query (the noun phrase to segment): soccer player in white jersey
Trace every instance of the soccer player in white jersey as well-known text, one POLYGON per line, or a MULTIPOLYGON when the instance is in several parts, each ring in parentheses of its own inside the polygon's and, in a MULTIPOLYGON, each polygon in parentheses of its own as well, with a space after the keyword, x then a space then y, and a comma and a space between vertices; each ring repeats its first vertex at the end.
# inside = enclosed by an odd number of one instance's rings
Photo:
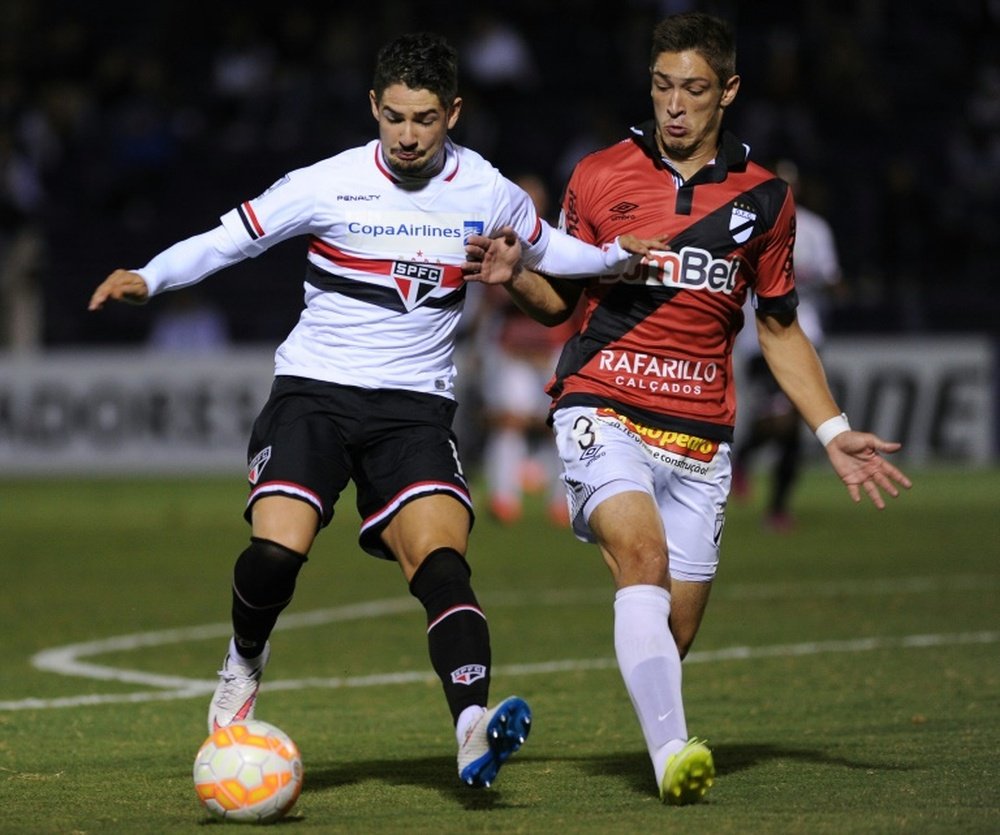
POLYGON ((297 577, 318 532, 331 521, 336 503, 349 480, 356 482, 361 546, 369 554, 398 562, 412 594, 424 605, 431 664, 440 678, 456 730, 459 778, 470 786, 489 787, 502 764, 522 745, 530 730, 530 707, 515 695, 488 709, 491 653, 487 621, 471 586, 466 551, 474 513, 451 425, 455 410, 453 342, 465 295, 464 273, 479 266, 465 263, 465 241, 472 233, 489 235, 508 225, 521 237, 527 263, 549 274, 583 276, 619 267, 657 243, 624 236, 602 250, 555 231, 537 216, 530 197, 477 154, 447 138, 461 111, 455 50, 439 36, 422 33, 399 37, 378 52, 370 101, 379 139, 285 175, 261 195, 224 214, 217 228, 173 245, 140 269, 114 271, 92 293, 91 311, 111 300, 140 303, 163 291, 187 286, 292 236, 309 235, 304 308, 298 323, 277 350, 272 393, 254 425, 248 449, 250 545, 236 559, 232 588, 233 633, 209 710, 208 730, 252 716, 277 617, 292 599, 297 577))

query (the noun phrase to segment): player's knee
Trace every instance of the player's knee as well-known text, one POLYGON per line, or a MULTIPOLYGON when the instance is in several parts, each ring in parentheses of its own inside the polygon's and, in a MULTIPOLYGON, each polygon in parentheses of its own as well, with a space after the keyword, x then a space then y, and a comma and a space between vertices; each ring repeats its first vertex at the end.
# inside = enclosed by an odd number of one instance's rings
POLYGON ((411 587, 415 584, 421 585, 425 584, 436 585, 451 581, 467 582, 471 576, 471 568, 462 554, 453 548, 442 547, 428 553, 416 570, 411 581, 411 587))
POLYGON ((427 555, 416 570, 409 584, 410 592, 427 606, 433 598, 458 601, 471 595, 471 569, 464 557, 454 548, 438 548, 427 555))
POLYGON ((641 584, 660 585, 665 582, 668 572, 668 558, 667 551, 663 543, 655 541, 633 542, 627 546, 613 549, 603 549, 606 561, 620 586, 641 584))
POLYGON ((249 605, 259 609, 286 604, 293 595, 299 570, 308 559, 305 555, 270 540, 253 537, 250 546, 244 550, 238 558, 234 567, 233 584, 234 592, 249 605))

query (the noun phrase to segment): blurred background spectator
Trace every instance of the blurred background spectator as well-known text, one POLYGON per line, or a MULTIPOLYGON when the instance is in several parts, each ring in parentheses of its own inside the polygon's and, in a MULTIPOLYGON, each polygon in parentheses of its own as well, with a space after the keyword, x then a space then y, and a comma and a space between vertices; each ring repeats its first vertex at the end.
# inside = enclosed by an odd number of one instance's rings
MULTIPOLYGON (((137 267, 170 242, 213 226, 221 212, 263 189, 287 170, 376 136, 366 100, 375 50, 399 31, 428 28, 445 33, 462 53, 461 91, 467 104, 455 135, 507 171, 535 170, 557 196, 578 157, 621 136, 648 113, 648 34, 655 19, 692 7, 723 14, 737 25, 740 73, 749 81, 726 122, 751 145, 756 159, 794 158, 818 183, 812 207, 829 220, 838 242, 848 301, 832 311, 832 332, 996 332, 1000 311, 995 279, 1000 247, 1000 3, 975 0, 843 3, 820 0, 745 3, 626 0, 611 7, 596 0, 544 3, 515 0, 492 6, 410 2, 218 2, 5 0, 0 9, 0 259, 3 268, 4 342, 41 346, 146 342, 154 322, 147 312, 118 305, 97 317, 84 311, 91 286, 115 267, 137 267), (25 323, 24 333, 13 334, 10 321, 25 323), (12 258, 17 279, 6 278, 12 258)), ((205 282, 203 299, 222 313, 231 342, 277 342, 290 328, 300 309, 303 242, 288 242, 264 258, 205 282)))
MULTIPOLYGON (((765 525, 774 532, 788 532, 794 524, 791 508, 793 489, 798 479, 804 456, 803 437, 805 428, 797 411, 778 384, 760 350, 752 301, 749 297, 744 307, 745 326, 737 336, 734 348, 740 406, 732 463, 732 494, 737 501, 750 498, 753 466, 762 453, 773 453, 768 475, 765 525)), ((825 323, 843 285, 836 240, 827 220, 809 207, 813 204, 807 179, 803 178, 795 161, 781 159, 772 168, 790 186, 797 202, 794 254, 796 287, 799 303, 796 314, 803 331, 821 356, 826 334, 825 323)))
POLYGON ((167 293, 151 310, 151 327, 147 344, 153 350, 181 353, 205 353, 225 348, 229 344, 228 327, 225 318, 219 309, 204 299, 203 291, 198 286, 187 288, 182 292, 167 293))
MULTIPOLYGON (((561 349, 581 324, 579 312, 560 325, 549 328, 536 322, 518 308, 504 289, 495 285, 485 287, 476 318, 476 345, 480 368, 478 376, 482 406, 482 430, 485 437, 482 461, 490 514, 501 523, 512 524, 522 517, 524 493, 544 493, 548 519, 558 526, 569 526, 569 515, 565 488, 561 480, 562 468, 552 433, 546 422, 551 401, 544 391, 553 375, 561 349)), ((533 173, 513 177, 531 197, 540 216, 555 222, 553 202, 543 178, 533 173)))

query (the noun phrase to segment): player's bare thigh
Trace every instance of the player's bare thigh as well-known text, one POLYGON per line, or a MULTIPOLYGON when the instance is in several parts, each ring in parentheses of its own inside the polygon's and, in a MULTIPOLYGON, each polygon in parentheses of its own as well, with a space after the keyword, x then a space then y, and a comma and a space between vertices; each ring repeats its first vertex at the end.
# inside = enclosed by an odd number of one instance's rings
POLYGON ((252 536, 275 542, 301 554, 308 554, 318 530, 319 518, 313 506, 301 500, 281 495, 259 497, 254 503, 252 509, 252 536))
POLYGON ((602 501, 589 515, 589 526, 598 542, 602 554, 618 589, 628 586, 642 584, 658 585, 670 589, 667 555, 667 545, 657 506, 647 492, 631 490, 615 494, 602 501))
POLYGON ((382 540, 399 562, 407 582, 411 580, 417 569, 429 553, 440 548, 451 548, 464 556, 467 550, 470 522, 469 511, 460 501, 446 494, 433 494, 412 500, 403 506, 393 517, 381 534, 382 540))
POLYGON ((669 575, 669 554, 658 509, 650 496, 643 491, 629 491, 614 495, 603 501, 590 515, 589 524, 598 541, 602 555, 612 574, 617 588, 640 584, 659 585, 671 592, 671 630, 682 657, 688 652, 700 627, 711 591, 711 581, 695 582, 671 579, 669 575))

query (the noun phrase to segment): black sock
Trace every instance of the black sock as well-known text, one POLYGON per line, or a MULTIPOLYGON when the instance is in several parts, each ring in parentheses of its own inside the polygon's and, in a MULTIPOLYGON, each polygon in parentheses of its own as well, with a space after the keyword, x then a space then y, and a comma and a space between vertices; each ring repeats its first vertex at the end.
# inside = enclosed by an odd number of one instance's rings
POLYGON ((298 572, 306 560, 306 556, 269 540, 253 537, 250 545, 237 559, 234 569, 232 592, 232 619, 236 648, 244 658, 256 658, 262 652, 280 613, 292 600, 298 572))
POLYGON ((471 570, 462 555, 450 548, 440 548, 428 555, 411 580, 410 591, 423 605, 427 613, 429 652, 433 668, 441 680, 448 705, 455 723, 463 710, 471 705, 487 705, 490 677, 491 652, 488 624, 470 585, 471 570))

